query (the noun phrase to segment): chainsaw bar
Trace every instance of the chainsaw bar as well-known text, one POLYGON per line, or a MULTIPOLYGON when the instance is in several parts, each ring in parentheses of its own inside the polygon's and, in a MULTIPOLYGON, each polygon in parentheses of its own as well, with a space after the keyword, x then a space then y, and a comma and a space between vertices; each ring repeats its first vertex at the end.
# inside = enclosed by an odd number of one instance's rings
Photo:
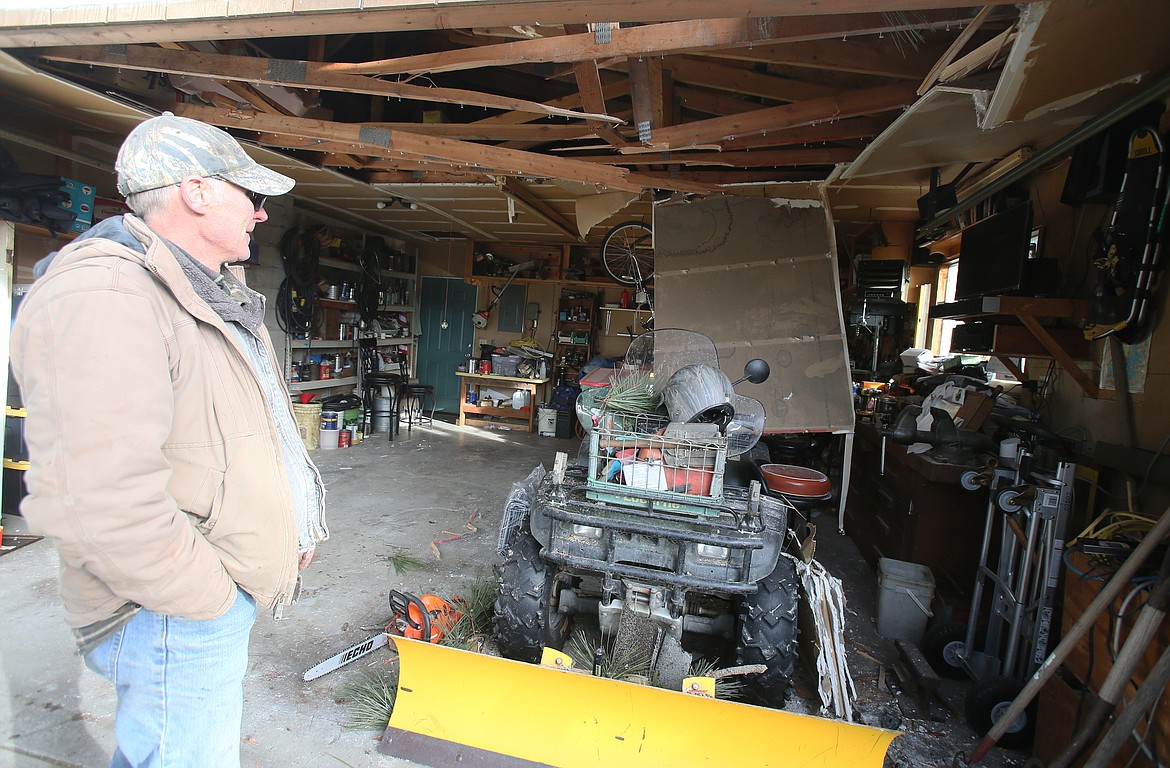
POLYGON ((389 635, 384 632, 373 636, 321 662, 304 673, 303 680, 308 681, 315 679, 387 645, 389 641, 389 635))

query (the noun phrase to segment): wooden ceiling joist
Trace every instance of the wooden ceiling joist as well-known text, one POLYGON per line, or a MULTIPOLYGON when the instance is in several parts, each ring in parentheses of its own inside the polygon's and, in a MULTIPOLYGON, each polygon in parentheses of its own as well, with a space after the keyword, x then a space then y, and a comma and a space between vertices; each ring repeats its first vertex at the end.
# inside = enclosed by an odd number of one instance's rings
POLYGON ((848 16, 780 18, 721 18, 670 22, 610 30, 608 42, 599 42, 594 32, 532 39, 372 61, 323 65, 326 72, 375 75, 437 73, 468 69, 554 62, 566 63, 615 57, 659 55, 770 43, 824 39, 852 35, 877 35, 910 28, 921 29, 961 23, 970 17, 951 11, 926 11, 907 22, 885 13, 861 13, 848 16))
POLYGON ((638 186, 626 180, 628 173, 624 170, 505 148, 467 143, 442 138, 366 126, 301 118, 283 117, 191 105, 176 105, 175 113, 216 125, 257 132, 280 133, 360 145, 367 153, 385 157, 405 157, 424 160, 434 159, 467 164, 471 169, 498 170, 514 175, 561 178, 618 189, 641 190, 638 186))
POLYGON ((725 194, 742 195, 758 194, 751 188, 738 188, 725 185, 761 184, 775 182, 823 181, 827 176, 826 172, 803 169, 764 172, 747 170, 697 170, 690 169, 682 171, 648 171, 641 174, 648 187, 672 189, 672 185, 681 185, 689 182, 706 188, 709 195, 712 191, 725 194))
MULTIPOLYGON (((605 99, 599 74, 596 63, 592 61, 581 61, 574 65, 576 81, 583 109, 589 112, 602 114, 606 113, 605 99)), ((588 122, 588 126, 596 131, 597 135, 608 143, 616 147, 624 146, 627 142, 606 124, 597 122, 588 122)))
POLYGON ((530 101, 463 89, 437 88, 380 80, 362 76, 328 73, 322 69, 329 65, 313 62, 170 50, 148 46, 101 46, 47 49, 37 53, 40 57, 47 60, 153 72, 275 85, 402 98, 422 101, 483 107, 544 115, 616 122, 614 118, 601 114, 587 114, 530 101))
MULTIPOLYGON (((537 114, 529 112, 507 112, 502 114, 491 116, 475 121, 477 125, 498 124, 512 124, 523 123, 539 119, 537 114)), ((605 100, 617 98, 629 94, 630 86, 628 79, 623 77, 619 80, 602 84, 602 95, 605 100)), ((543 102, 543 105, 552 108, 569 109, 582 106, 581 94, 579 92, 556 99, 543 102)))
POLYGON ((945 52, 946 37, 940 37, 938 43, 930 38, 916 50, 899 50, 892 34, 880 38, 866 37, 833 38, 822 40, 759 45, 749 48, 727 49, 709 52, 709 57, 787 65, 807 69, 816 69, 919 81, 922 73, 945 52))
MULTIPOLYGON (((314 35, 328 29, 333 36, 382 30, 417 31, 421 30, 528 25, 544 26, 604 21, 630 17, 630 0, 591 0, 587 3, 563 0, 482 0, 478 2, 391 2, 355 10, 353 0, 317 0, 312 13, 290 13, 285 3, 275 10, 259 12, 253 3, 219 4, 220 12, 214 16, 184 18, 168 17, 166 3, 144 3, 131 23, 117 17, 118 4, 81 5, 77 23, 70 23, 62 13, 54 13, 51 19, 0 30, 0 47, 8 48, 195 40, 213 40, 314 35)), ((640 0, 636 15, 642 22, 746 17, 865 13, 874 10, 874 0, 744 0, 640 0)), ((969 8, 971 0, 882 0, 881 9, 889 12, 916 11, 926 8, 969 8)), ((1009 5, 1038 0, 995 0, 988 4, 1009 5)))
POLYGON ((588 156, 576 158, 582 161, 626 165, 660 165, 675 164, 683 166, 723 166, 739 168, 756 168, 792 166, 831 165, 854 160, 861 150, 853 148, 806 149, 725 152, 665 153, 613 156, 588 156))
POLYGON ((679 56, 667 59, 664 64, 676 81, 692 86, 700 86, 712 89, 768 99, 775 102, 793 102, 825 97, 834 94, 838 89, 815 83, 809 83, 743 68, 722 66, 693 57, 679 56))
POLYGON ((889 117, 857 117, 779 130, 773 130, 763 134, 720 142, 724 151, 755 149, 770 147, 777 147, 816 142, 836 142, 878 136, 893 120, 889 117))
POLYGON ((579 240, 583 239, 572 222, 547 203, 535 195, 519 180, 512 178, 502 179, 500 187, 505 194, 553 227, 574 240, 579 240))
POLYGON ((494 183, 492 178, 485 174, 473 174, 434 172, 430 171, 421 172, 375 171, 363 174, 365 181, 370 184, 399 185, 411 184, 426 185, 448 185, 489 184, 494 183))
POLYGON ((755 110, 744 114, 713 118, 663 129, 655 134, 654 145, 664 149, 674 149, 755 135, 770 131, 796 127, 831 120, 868 115, 904 108, 916 100, 916 85, 907 83, 843 93, 836 96, 755 110))
POLYGON ((757 109, 763 106, 758 102, 741 99, 726 93, 717 92, 703 88, 696 88, 679 85, 674 90, 680 106, 688 111, 715 116, 729 115, 757 109))

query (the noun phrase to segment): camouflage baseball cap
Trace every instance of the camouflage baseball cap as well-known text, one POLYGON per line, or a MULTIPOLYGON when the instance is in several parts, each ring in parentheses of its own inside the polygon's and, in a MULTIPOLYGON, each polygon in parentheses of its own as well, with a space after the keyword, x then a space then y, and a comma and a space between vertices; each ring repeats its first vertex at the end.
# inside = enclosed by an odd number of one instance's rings
POLYGON ((138 125, 127 137, 120 148, 116 162, 118 191, 124 196, 177 184, 190 175, 221 178, 247 190, 270 197, 286 194, 296 184, 294 180, 259 164, 246 154, 236 139, 225 131, 199 121, 165 112, 138 125))

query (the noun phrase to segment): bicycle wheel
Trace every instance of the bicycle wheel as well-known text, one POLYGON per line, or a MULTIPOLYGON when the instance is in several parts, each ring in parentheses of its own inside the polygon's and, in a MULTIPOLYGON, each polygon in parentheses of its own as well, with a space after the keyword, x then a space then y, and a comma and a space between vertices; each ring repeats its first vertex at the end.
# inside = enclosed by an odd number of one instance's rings
POLYGON ((602 260, 606 270, 615 281, 622 284, 638 286, 643 285, 653 277, 654 257, 652 231, 650 227, 638 221, 630 221, 619 224, 611 229, 604 237, 601 247, 602 260))

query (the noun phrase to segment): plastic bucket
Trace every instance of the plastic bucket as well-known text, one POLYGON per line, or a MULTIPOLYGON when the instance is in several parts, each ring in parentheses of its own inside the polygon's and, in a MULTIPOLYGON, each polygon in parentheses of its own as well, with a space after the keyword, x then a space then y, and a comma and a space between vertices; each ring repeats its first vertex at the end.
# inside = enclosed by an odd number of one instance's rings
POLYGON ((318 403, 292 403, 292 409, 299 433, 306 448, 310 450, 318 448, 320 423, 322 412, 322 405, 318 403))
POLYGON ((878 634, 886 638, 908 640, 917 643, 921 642, 928 620, 932 615, 930 607, 933 599, 935 584, 931 569, 922 565, 883 557, 879 559, 879 587, 877 625, 878 634))
POLYGON ((337 449, 339 446, 339 436, 340 430, 334 429, 320 429, 319 432, 320 449, 337 449))

